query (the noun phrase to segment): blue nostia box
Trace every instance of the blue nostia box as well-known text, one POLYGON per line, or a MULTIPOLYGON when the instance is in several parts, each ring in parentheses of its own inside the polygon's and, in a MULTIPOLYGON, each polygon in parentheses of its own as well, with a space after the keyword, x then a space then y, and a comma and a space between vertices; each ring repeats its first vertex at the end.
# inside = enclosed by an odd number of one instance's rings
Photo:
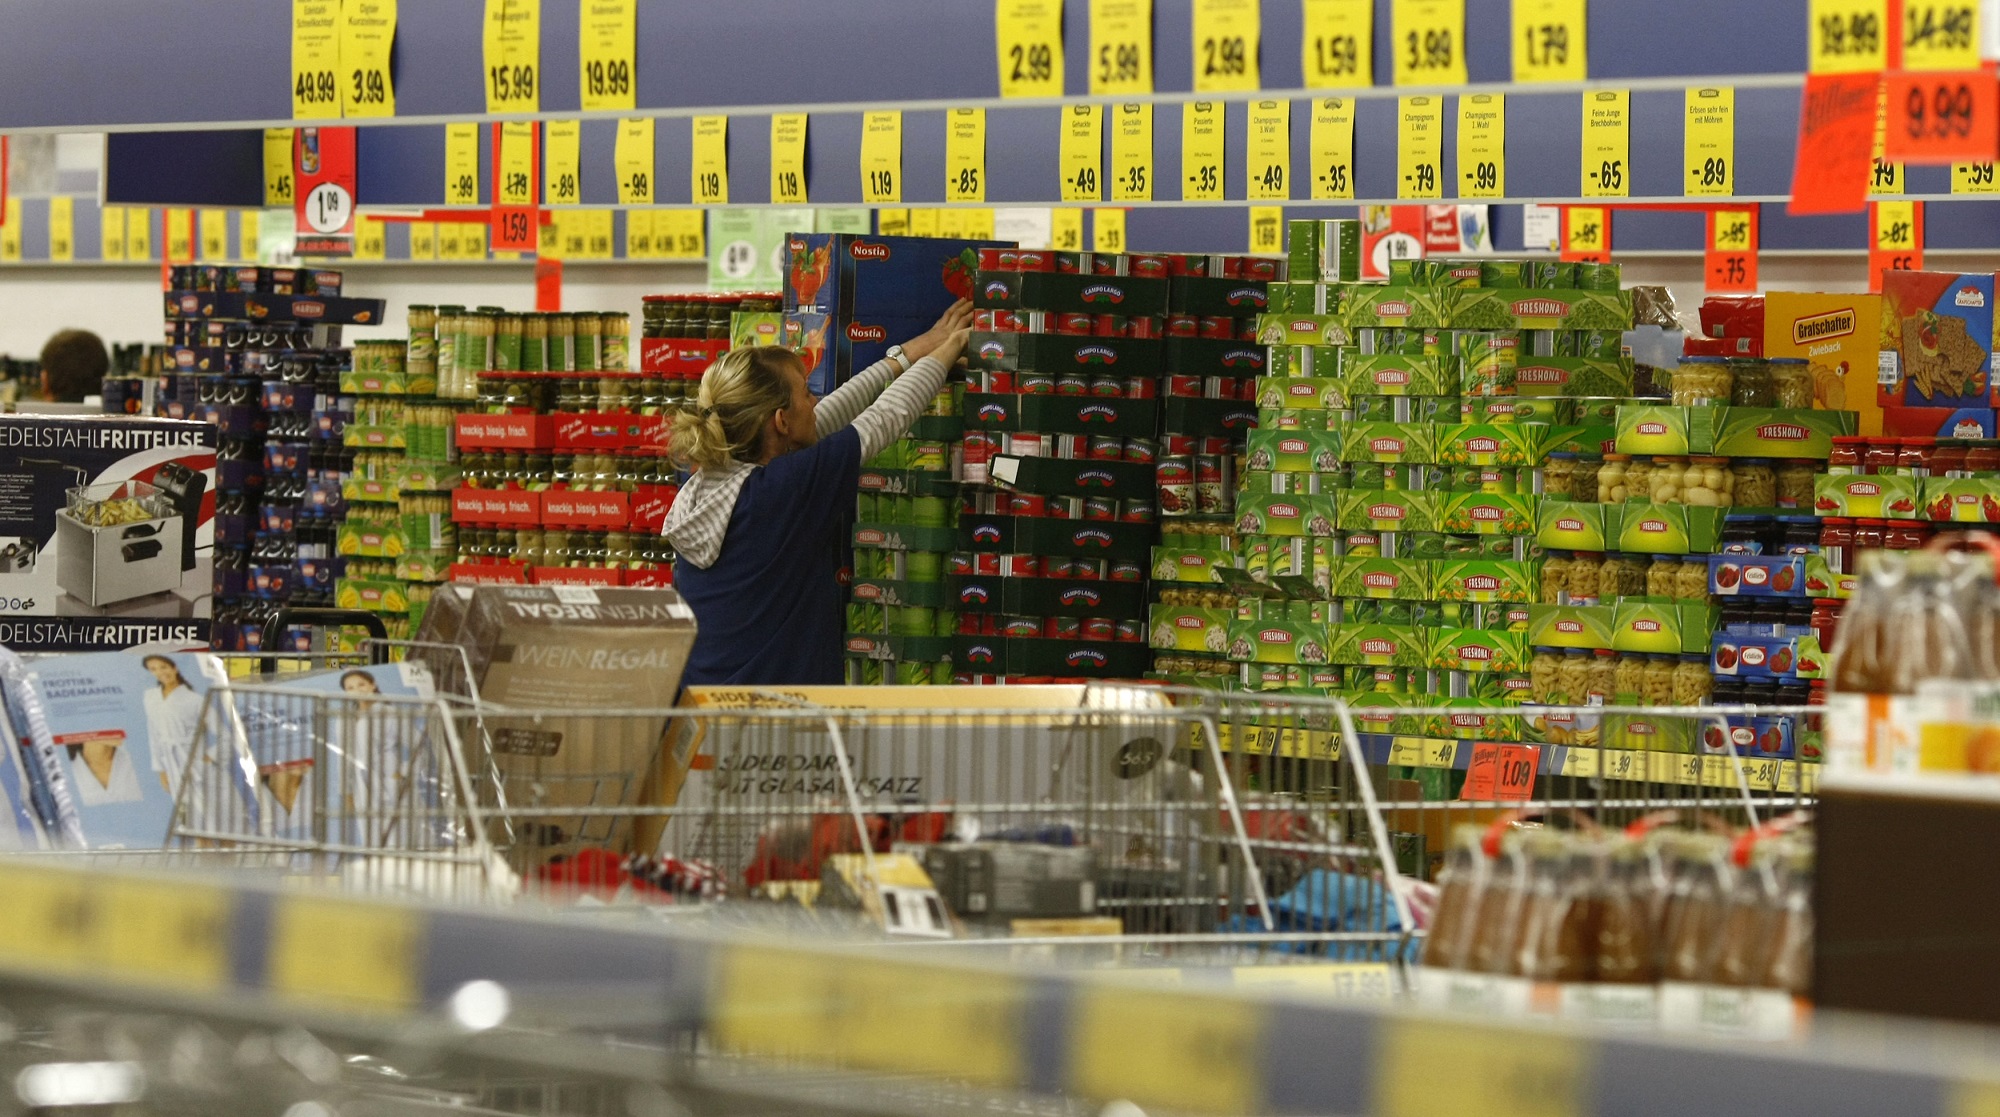
POLYGON ((981 248, 1012 247, 1010 242, 850 234, 789 234, 785 246, 784 287, 785 310, 833 314, 843 319, 867 315, 936 319, 957 299, 971 297, 981 248))

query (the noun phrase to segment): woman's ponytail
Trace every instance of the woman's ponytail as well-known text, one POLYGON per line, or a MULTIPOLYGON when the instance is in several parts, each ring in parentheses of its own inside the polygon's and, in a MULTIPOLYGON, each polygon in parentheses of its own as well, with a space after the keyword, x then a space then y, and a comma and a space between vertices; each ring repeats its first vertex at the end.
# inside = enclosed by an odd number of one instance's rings
POLYGON ((792 387, 786 371, 797 366, 798 357, 783 347, 771 346, 729 351, 715 361, 703 372, 696 400, 673 417, 670 451, 675 460, 697 469, 719 468, 731 460, 754 461, 760 448, 763 430, 773 415, 791 405, 792 387))

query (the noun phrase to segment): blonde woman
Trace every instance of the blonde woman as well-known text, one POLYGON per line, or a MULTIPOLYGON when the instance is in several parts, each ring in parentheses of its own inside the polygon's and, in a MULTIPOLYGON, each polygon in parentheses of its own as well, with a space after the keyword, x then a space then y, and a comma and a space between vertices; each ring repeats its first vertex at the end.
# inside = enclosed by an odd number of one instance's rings
POLYGON ((677 550, 675 584, 695 613, 699 631, 683 680, 688 685, 833 685, 842 681, 843 592, 837 578, 848 554, 846 532, 855 505, 860 464, 906 433, 937 394, 964 348, 973 311, 960 300, 935 325, 818 402, 808 391, 804 366, 795 353, 777 346, 731 351, 705 370, 694 407, 675 416, 672 442, 674 456, 695 470, 668 517, 664 533, 677 550))

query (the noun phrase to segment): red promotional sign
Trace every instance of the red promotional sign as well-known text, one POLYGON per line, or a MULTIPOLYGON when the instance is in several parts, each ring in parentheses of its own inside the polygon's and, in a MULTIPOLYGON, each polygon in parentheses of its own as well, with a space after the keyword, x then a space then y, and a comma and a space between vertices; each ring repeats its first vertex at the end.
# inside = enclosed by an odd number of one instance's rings
POLYGON ((1707 215, 1704 271, 1706 292, 1719 294, 1756 293, 1758 286, 1759 208, 1710 210, 1707 215))
POLYGON ((1851 213, 1864 206, 1871 165, 1879 73, 1810 74, 1806 79, 1788 214, 1851 213))
POLYGON ((296 253, 301 256, 352 256, 357 199, 356 150, 356 130, 352 127, 301 127, 294 131, 294 157, 296 253))
POLYGON ((1887 117, 1883 150, 1887 160, 1924 164, 1947 164, 1955 162, 1992 162, 2000 152, 2000 84, 1992 73, 1982 70, 1938 72, 1895 72, 1885 76, 1887 117))
POLYGON ((1460 797, 1460 801, 1499 802, 1524 802, 1532 797, 1539 762, 1540 746, 1478 742, 1474 746, 1460 797))

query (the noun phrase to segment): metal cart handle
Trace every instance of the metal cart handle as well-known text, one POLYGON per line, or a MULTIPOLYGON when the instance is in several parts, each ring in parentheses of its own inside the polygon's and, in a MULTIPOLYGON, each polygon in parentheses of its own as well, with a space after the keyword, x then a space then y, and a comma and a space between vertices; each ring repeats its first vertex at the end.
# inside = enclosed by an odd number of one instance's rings
MULTIPOLYGON (((295 625, 305 625, 332 628, 355 626, 365 628, 374 642, 371 652, 371 662, 378 665, 389 663, 389 649, 382 641, 387 640, 387 628, 380 616, 364 610, 339 608, 286 606, 280 608, 266 621, 262 633, 263 647, 274 648, 280 642, 286 629, 295 625)), ((267 675, 276 674, 276 657, 267 657, 260 663, 260 670, 267 675)))

